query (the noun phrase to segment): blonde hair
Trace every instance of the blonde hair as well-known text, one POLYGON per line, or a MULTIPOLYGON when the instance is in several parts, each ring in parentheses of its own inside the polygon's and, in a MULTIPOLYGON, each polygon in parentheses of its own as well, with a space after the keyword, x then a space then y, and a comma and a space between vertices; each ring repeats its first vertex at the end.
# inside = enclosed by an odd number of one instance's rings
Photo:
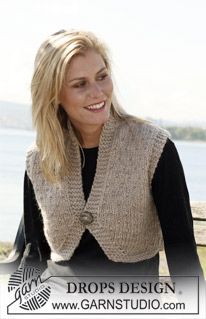
MULTIPOLYGON (((36 55, 34 72, 31 84, 32 106, 32 113, 33 125, 37 132, 36 138, 36 142, 40 155, 42 171, 47 181, 54 182, 59 180, 68 173, 69 165, 65 150, 64 130, 67 129, 67 123, 68 115, 60 105, 59 99, 59 95, 65 78, 65 74, 73 57, 89 49, 92 49, 99 53, 103 59, 108 70, 111 72, 109 59, 106 46, 91 32, 77 31, 69 31, 61 30, 47 38, 40 47, 36 55)), ((126 113, 117 101, 115 95, 113 95, 111 110, 114 117, 125 119, 131 116, 126 113)))

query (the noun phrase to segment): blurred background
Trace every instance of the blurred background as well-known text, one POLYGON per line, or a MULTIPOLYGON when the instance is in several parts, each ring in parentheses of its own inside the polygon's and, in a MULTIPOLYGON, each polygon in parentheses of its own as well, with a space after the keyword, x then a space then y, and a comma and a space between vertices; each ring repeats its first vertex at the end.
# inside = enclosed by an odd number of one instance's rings
MULTIPOLYGON (((206 2, 202 0, 106 0, 102 1, 94 0, 15 0, 0 0, 0 39, 1 43, 0 60, 0 193, 0 242, 13 243, 23 210, 23 182, 26 150, 35 138, 35 133, 32 129, 31 114, 30 82, 32 76, 34 59, 38 48, 47 36, 61 29, 82 29, 92 31, 106 43, 111 55, 116 93, 123 107, 130 113, 147 118, 170 131, 177 147, 183 164, 191 201, 203 204, 206 199, 206 61, 206 18, 206 2)), ((201 228, 201 233, 203 237, 206 226, 201 228)))

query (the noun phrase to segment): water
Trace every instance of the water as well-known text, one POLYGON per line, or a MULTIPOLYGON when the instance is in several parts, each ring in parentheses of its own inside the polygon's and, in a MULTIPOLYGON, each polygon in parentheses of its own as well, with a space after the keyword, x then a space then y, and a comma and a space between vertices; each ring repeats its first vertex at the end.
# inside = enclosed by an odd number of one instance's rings
POLYGON ((183 167, 190 196, 190 201, 206 201, 206 142, 193 142, 179 141, 175 141, 175 144, 179 153, 180 158, 183 165, 183 167))
POLYGON ((23 183, 25 167, 25 159, 26 151, 29 146, 35 138, 34 132, 30 131, 10 129, 0 129, 0 240, 5 241, 14 241, 16 233, 23 211, 23 183))
MULTIPOLYGON (((5 241, 14 241, 16 233, 23 211, 23 182, 25 167, 25 157, 26 151, 35 139, 35 134, 31 131, 8 129, 0 129, 0 240, 5 241)), ((175 143, 179 153, 183 165, 191 200, 206 200, 206 143, 196 142, 192 142, 176 141, 175 143)))

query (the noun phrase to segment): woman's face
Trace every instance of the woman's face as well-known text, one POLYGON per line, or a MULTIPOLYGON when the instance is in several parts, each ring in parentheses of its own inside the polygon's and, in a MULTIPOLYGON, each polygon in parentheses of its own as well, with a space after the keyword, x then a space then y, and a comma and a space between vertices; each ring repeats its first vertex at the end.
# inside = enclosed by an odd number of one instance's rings
POLYGON ((107 69, 103 59, 100 54, 99 54, 93 50, 88 50, 82 55, 77 55, 72 59, 66 75, 66 80, 60 95, 60 103, 68 115, 72 123, 79 131, 87 129, 89 125, 97 128, 103 125, 109 117, 111 105, 113 86, 109 71, 107 69))

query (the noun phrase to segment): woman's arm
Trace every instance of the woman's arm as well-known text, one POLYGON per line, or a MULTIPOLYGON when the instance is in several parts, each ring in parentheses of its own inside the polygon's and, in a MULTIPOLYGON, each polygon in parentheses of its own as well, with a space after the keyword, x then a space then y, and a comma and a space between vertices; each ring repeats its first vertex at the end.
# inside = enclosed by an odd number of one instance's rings
POLYGON ((203 276, 203 275, 196 248, 196 244, 194 236, 192 213, 191 214, 190 200, 186 183, 183 168, 178 153, 174 144, 169 138, 165 145, 165 146, 152 180, 152 192, 157 209, 163 235, 166 255, 171 276, 176 275, 198 275, 203 276))
POLYGON ((26 247, 23 259, 25 261, 28 263, 33 262, 37 263, 45 260, 49 258, 50 253, 50 249, 48 244, 44 235, 43 227, 43 223, 41 213, 36 200, 34 191, 32 183, 25 171, 24 182, 24 231, 25 241, 26 247))

